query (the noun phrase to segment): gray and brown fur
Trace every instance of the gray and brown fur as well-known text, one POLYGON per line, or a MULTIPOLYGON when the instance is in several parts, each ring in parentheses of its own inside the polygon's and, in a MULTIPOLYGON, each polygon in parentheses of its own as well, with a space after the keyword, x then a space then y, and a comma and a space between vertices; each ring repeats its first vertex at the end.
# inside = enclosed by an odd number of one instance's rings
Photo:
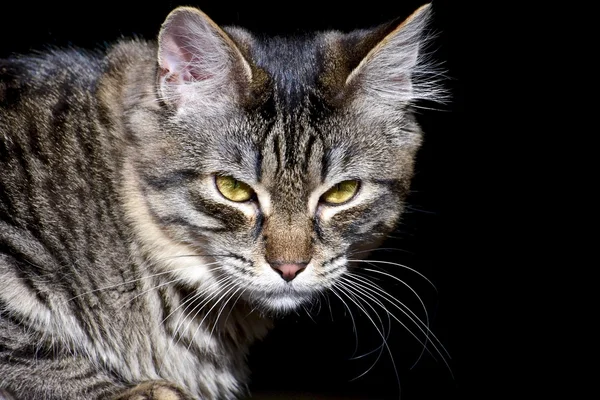
POLYGON ((272 315, 292 310, 333 285, 346 269, 353 250, 375 247, 399 221, 422 134, 410 110, 416 99, 435 99, 437 87, 427 80, 419 52, 429 8, 424 6, 399 27, 392 25, 352 33, 324 32, 302 37, 259 39, 241 28, 220 28, 195 8, 179 8, 169 15, 156 42, 122 41, 103 53, 64 50, 0 61, 0 391, 20 399, 229 399, 244 395, 249 372, 244 363, 250 343, 266 335, 272 315), (249 203, 235 204, 219 196, 214 186, 214 175, 230 175, 252 186, 258 196, 249 203), (353 203, 335 208, 319 203, 319 195, 341 180, 357 179, 362 183, 353 203), (286 283, 269 265, 282 262, 303 263, 308 267, 295 279, 286 283))

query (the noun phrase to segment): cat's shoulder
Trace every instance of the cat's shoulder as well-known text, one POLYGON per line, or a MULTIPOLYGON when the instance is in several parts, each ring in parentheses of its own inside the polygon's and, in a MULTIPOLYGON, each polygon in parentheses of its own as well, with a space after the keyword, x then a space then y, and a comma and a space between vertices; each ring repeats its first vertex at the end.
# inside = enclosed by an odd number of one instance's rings
POLYGON ((4 59, 0 59, 0 81, 5 83, 22 84, 29 84, 29 86, 34 86, 41 83, 50 83, 55 80, 59 80, 66 77, 83 77, 88 76, 100 71, 103 57, 103 53, 97 50, 93 51, 76 48, 53 48, 45 51, 41 51, 30 54, 21 55, 17 55, 4 59))
POLYGON ((25 100, 40 100, 57 93, 64 88, 91 88, 102 70, 102 53, 98 51, 90 51, 74 48, 65 49, 52 49, 42 52, 24 55, 17 55, 4 59, 0 59, 0 108, 11 108, 21 103, 25 100))
POLYGON ((8 58, 0 59, 0 108, 13 106, 24 99, 30 99, 41 98, 58 93, 66 93, 74 91, 93 91, 104 73, 119 66, 132 63, 136 60, 151 58, 156 52, 154 44, 136 39, 128 39, 116 42, 106 47, 92 50, 74 47, 62 48, 51 48, 30 54, 12 56, 8 58))

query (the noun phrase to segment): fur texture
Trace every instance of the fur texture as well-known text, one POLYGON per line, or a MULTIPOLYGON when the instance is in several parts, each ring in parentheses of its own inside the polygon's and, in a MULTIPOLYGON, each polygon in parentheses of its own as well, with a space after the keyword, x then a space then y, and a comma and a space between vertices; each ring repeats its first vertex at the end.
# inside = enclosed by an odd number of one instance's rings
POLYGON ((249 344, 267 334, 271 316, 294 310, 334 286, 351 266, 348 260, 356 252, 375 247, 395 226, 401 214, 422 134, 410 110, 416 99, 436 99, 440 94, 419 56, 429 7, 424 6, 401 25, 347 33, 327 32, 296 38, 259 39, 241 28, 222 29, 196 8, 178 8, 167 17, 156 42, 124 41, 116 44, 105 54, 68 50, 0 60, 0 359, 0 386, 18 399, 232 399, 245 393, 248 373, 244 363, 249 344), (253 197, 247 202, 233 202, 222 195, 215 184, 215 176, 229 176, 252 187, 253 197), (323 203, 322 194, 346 179, 359 181, 358 193, 341 205, 323 203), (287 282, 276 268, 280 265, 303 265, 302 272, 287 282))

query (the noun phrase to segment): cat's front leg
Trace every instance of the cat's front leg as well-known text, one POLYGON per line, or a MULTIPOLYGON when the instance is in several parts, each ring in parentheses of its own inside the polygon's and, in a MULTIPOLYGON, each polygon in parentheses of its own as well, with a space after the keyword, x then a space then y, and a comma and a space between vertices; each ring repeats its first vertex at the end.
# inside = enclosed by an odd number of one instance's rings
POLYGON ((177 386, 165 381, 149 381, 140 384, 130 389, 111 398, 110 400, 194 400, 193 397, 177 386))
POLYGON ((36 399, 57 400, 197 400, 185 390, 172 383, 160 380, 146 381, 135 384, 128 384, 118 379, 114 376, 98 370, 96 366, 90 364, 88 360, 74 357, 54 359, 45 359, 40 356, 34 361, 28 357, 21 358, 18 354, 25 354, 24 347, 8 347, 12 343, 4 342, 0 331, 0 400, 32 400, 36 399), (5 343, 7 349, 2 348, 5 343))

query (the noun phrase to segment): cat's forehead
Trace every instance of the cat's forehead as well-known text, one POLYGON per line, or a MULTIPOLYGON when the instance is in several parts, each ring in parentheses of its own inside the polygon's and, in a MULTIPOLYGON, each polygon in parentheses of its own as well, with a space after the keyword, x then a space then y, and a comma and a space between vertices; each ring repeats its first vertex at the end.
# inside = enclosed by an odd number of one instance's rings
POLYGON ((279 107, 287 107, 289 112, 296 111, 308 102, 315 103, 327 101, 329 93, 341 87, 343 82, 348 75, 352 62, 347 51, 343 49, 347 44, 347 35, 336 31, 314 32, 284 36, 256 36, 242 29, 232 28, 226 28, 228 32, 237 43, 249 62, 267 76, 267 84, 259 86, 261 91, 267 90, 271 91, 279 107))
POLYGON ((283 110, 275 115, 270 123, 261 124, 262 130, 250 129, 254 138, 254 149, 251 157, 256 157, 258 166, 256 179, 274 191, 288 197, 308 196, 315 188, 326 183, 333 184, 345 179, 353 179, 365 176, 373 172, 373 166, 377 167, 377 173, 385 172, 388 154, 382 154, 381 150, 389 147, 389 143, 384 132, 374 128, 366 132, 364 125, 359 124, 344 113, 337 114, 332 111, 320 114, 310 111, 311 105, 296 108, 294 113, 287 113, 283 110))
POLYGON ((318 78, 323 74, 322 49, 319 45, 322 41, 320 37, 315 35, 304 35, 289 37, 273 37, 262 40, 256 40, 250 50, 251 56, 256 66, 264 70, 270 77, 276 100, 290 106, 298 106, 305 101, 307 96, 314 92, 318 83, 318 78))

